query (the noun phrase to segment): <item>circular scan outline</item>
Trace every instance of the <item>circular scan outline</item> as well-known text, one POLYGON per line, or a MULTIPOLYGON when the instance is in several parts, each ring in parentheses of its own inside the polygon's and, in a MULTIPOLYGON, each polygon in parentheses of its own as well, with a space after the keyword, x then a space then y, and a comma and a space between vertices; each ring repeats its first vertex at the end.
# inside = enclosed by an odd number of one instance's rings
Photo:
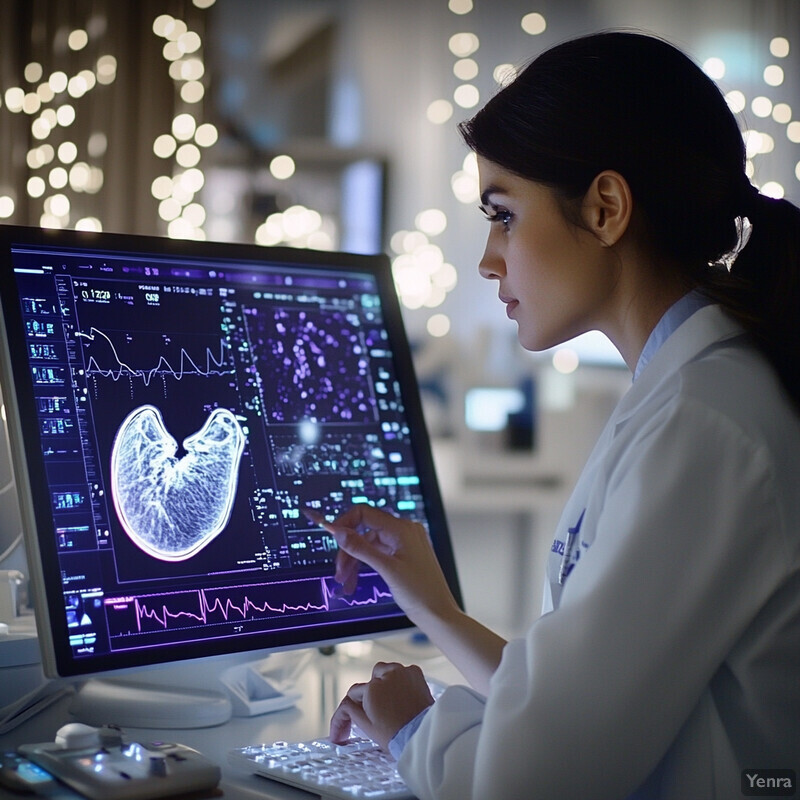
MULTIPOLYGON (((219 522, 211 531, 202 537, 190 547, 177 553, 165 553, 151 545, 139 535, 130 521, 118 498, 120 491, 117 464, 119 446, 122 435, 128 429, 134 418, 144 413, 152 413, 156 419, 156 424, 174 446, 172 459, 177 449, 177 442, 166 427, 159 408, 151 404, 146 404, 131 411, 119 426, 112 445, 111 460, 112 498, 117 516, 125 532, 131 541, 144 552, 157 560, 169 562, 179 562, 187 560, 195 555, 216 539, 225 528, 230 520, 238 482, 238 469, 246 438, 241 426, 233 413, 226 408, 215 408, 199 430, 184 439, 183 446, 188 452, 192 450, 191 444, 207 430, 216 416, 225 415, 230 417, 237 435, 237 449, 231 467, 231 475, 235 476, 231 482, 224 513, 220 514, 219 522)), ((176 460, 179 464, 188 454, 176 460)))

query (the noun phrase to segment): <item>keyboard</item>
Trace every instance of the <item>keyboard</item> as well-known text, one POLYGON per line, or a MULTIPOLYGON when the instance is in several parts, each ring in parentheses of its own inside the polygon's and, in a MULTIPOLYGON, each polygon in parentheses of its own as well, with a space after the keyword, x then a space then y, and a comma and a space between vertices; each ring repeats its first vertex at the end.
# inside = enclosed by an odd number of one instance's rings
POLYGON ((370 797, 379 800, 405 800, 414 796, 400 777, 393 758, 381 750, 374 741, 364 738, 352 738, 346 744, 337 745, 326 739, 290 743, 281 741, 270 744, 257 744, 234 749, 228 753, 228 762, 257 774, 311 792, 327 800, 365 800, 370 797))

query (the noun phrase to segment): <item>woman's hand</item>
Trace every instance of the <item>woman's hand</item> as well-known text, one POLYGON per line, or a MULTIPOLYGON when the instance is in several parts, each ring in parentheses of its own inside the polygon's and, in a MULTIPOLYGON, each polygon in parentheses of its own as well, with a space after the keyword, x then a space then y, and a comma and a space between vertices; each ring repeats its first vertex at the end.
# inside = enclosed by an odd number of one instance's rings
POLYGON ((349 738, 352 725, 357 725, 367 736, 380 745, 383 750, 388 751, 388 744, 398 731, 434 702, 421 669, 416 666, 406 667, 397 663, 378 662, 373 669, 371 680, 367 683, 353 684, 332 716, 330 727, 330 737, 333 742, 342 743, 349 738))
POLYGON ((426 531, 420 524, 399 518, 366 504, 354 506, 334 521, 329 523, 317 512, 307 509, 306 515, 333 535, 338 545, 335 576, 345 593, 352 594, 356 590, 360 562, 365 563, 380 574, 389 587, 396 602, 412 622, 426 634, 478 691, 488 695, 491 677, 499 664, 506 641, 463 612, 455 600, 437 560, 426 531))
POLYGON ((306 511, 307 515, 333 535, 338 545, 335 579, 340 583, 345 594, 352 594, 356 589, 361 561, 378 572, 388 585, 396 602, 413 622, 424 629, 429 614, 439 617, 455 614, 459 610, 435 555, 425 528, 418 523, 396 517, 367 504, 359 504, 354 506, 330 524, 314 512, 306 511))

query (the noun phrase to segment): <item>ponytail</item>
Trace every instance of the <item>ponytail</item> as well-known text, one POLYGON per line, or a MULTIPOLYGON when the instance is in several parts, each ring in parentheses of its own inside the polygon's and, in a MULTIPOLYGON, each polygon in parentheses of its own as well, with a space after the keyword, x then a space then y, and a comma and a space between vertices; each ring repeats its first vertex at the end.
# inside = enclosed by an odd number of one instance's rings
POLYGON ((800 330, 797 323, 800 312, 800 209, 785 199, 773 199, 752 190, 743 208, 743 213, 751 223, 749 239, 735 258, 730 270, 729 291, 713 292, 714 297, 742 322, 774 367, 795 404, 800 409, 800 330))

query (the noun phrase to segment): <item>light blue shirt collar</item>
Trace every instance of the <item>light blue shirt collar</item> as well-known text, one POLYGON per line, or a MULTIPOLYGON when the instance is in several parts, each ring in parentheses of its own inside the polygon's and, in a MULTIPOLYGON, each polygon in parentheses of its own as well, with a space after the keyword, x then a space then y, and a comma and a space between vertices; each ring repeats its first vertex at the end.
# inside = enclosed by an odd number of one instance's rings
POLYGON ((693 290, 686 294, 669 308, 655 326, 647 340, 638 360, 632 379, 635 381, 656 353, 668 338, 690 317, 701 308, 714 302, 696 290, 693 290))

